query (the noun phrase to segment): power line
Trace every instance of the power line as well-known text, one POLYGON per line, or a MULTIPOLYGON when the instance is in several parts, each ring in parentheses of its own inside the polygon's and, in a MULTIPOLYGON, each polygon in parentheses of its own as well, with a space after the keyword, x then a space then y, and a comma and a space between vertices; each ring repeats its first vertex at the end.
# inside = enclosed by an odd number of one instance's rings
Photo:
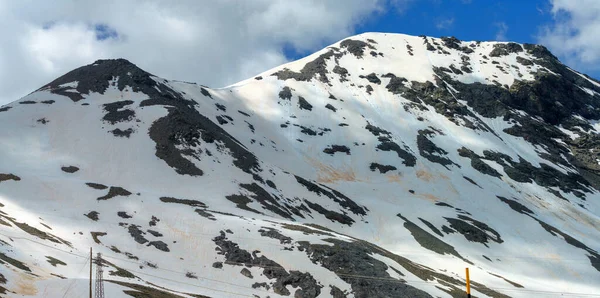
MULTIPOLYGON (((571 258, 561 258, 559 259, 550 257, 528 256, 510 256, 486 255, 486 257, 493 258, 499 258, 504 260, 511 259, 538 259, 556 262, 569 261, 569 263, 590 263, 594 264, 600 261, 596 261, 571 258)), ((437 258, 458 259, 454 256, 445 254, 444 255, 440 254, 421 252, 411 251, 394 251, 395 254, 407 256, 433 256, 437 258)), ((287 248, 287 246, 282 244, 272 243, 272 239, 265 239, 232 235, 228 235, 228 238, 243 239, 265 242, 270 242, 265 244, 267 245, 287 248)), ((55 217, 64 218, 71 220, 85 221, 88 222, 87 219, 63 216, 49 213, 37 212, 35 213, 43 214, 55 217)), ((186 232, 186 234, 193 235, 202 235, 211 237, 211 239, 215 237, 215 234, 203 233, 195 231, 191 232, 186 232)), ((122 227, 116 223, 99 219, 97 220, 103 224, 122 227)), ((156 227, 152 228, 166 233, 167 232, 163 229, 156 227)), ((15 211, 19 211, 15 209, 3 207, 3 209, 11 209, 15 211)), ((526 261, 516 261, 519 262, 528 262, 526 261)), ((527 263, 533 263, 532 261, 527 263)), ((353 237, 347 236, 353 238, 353 237)))
MULTIPOLYGON (((497 287, 488 287, 489 289, 501 291, 526 292, 531 293, 564 295, 573 296, 600 297, 600 294, 567 292, 534 290, 524 289, 499 288, 497 287)), ((402 281, 397 279, 359 275, 343 274, 333 273, 340 277, 341 276, 366 280, 376 280, 390 282, 403 283, 401 284, 409 283, 426 284, 431 285, 431 282, 420 280, 406 280, 402 281)), ((244 296, 244 294, 241 294, 213 289, 207 287, 199 286, 192 284, 164 278, 159 276, 127 269, 129 271, 165 280, 189 285, 211 290, 244 296)), ((53 249, 61 251, 81 258, 88 259, 87 257, 63 250, 59 248, 47 245, 31 239, 15 236, 11 236, 1 233, 0 235, 11 238, 27 240, 44 246, 53 249)), ((288 270, 294 270, 293 268, 287 269, 283 267, 269 266, 264 266, 235 262, 224 262, 228 264, 243 266, 249 265, 252 267, 256 267, 266 269, 272 269, 274 268, 288 270)), ((249 287, 226 282, 205 277, 197 277, 206 280, 238 287, 249 288, 249 287)), ((142 263, 109 256, 104 257, 122 261, 138 265, 143 265, 142 263)), ((153 268, 156 270, 174 273, 185 274, 187 273, 163 268, 153 268)))
MULTIPOLYGON (((72 286, 73 286, 77 279, 73 279, 69 284, 66 290, 65 290, 63 295, 62 298, 66 297, 67 294, 70 290, 72 286)), ((77 274, 78 275, 86 268, 88 264, 87 262, 89 259, 90 258, 86 258, 86 262, 85 262, 83 267, 81 267, 81 268, 77 274)))

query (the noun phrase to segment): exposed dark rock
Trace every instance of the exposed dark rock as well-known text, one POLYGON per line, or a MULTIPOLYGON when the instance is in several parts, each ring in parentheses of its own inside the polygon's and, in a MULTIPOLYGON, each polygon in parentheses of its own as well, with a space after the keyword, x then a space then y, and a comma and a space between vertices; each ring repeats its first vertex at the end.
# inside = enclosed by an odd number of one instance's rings
POLYGON ((317 132, 309 128, 304 126, 300 126, 301 130, 301 133, 312 136, 316 136, 317 134, 317 132))
POLYGON ((6 174, 0 173, 0 183, 4 181, 12 180, 15 181, 20 181, 21 179, 21 178, 13 174, 6 174))
POLYGON ((226 199, 236 204, 236 207, 241 209, 259 214, 260 214, 260 212, 254 209, 247 206, 247 204, 253 202, 253 201, 246 196, 244 195, 239 195, 233 194, 235 195, 230 195, 226 196, 226 199))
POLYGON ((201 92, 203 95, 212 99, 212 96, 211 95, 206 89, 202 88, 201 87, 201 92))
POLYGON ((403 159, 403 164, 408 167, 414 167, 416 164, 416 157, 410 153, 406 150, 402 149, 398 144, 384 137, 380 137, 379 140, 381 143, 376 148, 383 151, 392 151, 396 152, 399 157, 403 159))
POLYGON ((256 78, 255 76, 255 80, 261 80, 264 78, 261 76, 257 76, 256 78))
POLYGON ((83 214, 87 217, 95 221, 98 221, 99 219, 99 212, 95 211, 92 211, 87 214, 83 214))
POLYGON ((252 279, 253 277, 251 272, 247 268, 243 268, 240 272, 240 274, 244 275, 244 276, 249 278, 252 279))
POLYGON ((223 263, 221 262, 214 262, 212 265, 213 268, 215 268, 219 269, 223 268, 223 263))
POLYGON ((218 110, 225 112, 226 112, 226 106, 222 104, 219 103, 215 103, 215 107, 216 106, 218 110))
POLYGON ((118 212, 117 213, 117 214, 119 217, 127 219, 128 218, 132 218, 132 216, 127 214, 128 213, 124 211, 120 211, 118 212))
POLYGON ((474 180, 468 177, 464 176, 463 177, 463 178, 472 184, 477 186, 481 188, 474 180))
POLYGON ((118 90, 123 91, 126 86, 130 86, 133 92, 142 92, 150 96, 157 91, 152 90, 157 83, 151 77, 152 75, 142 70, 132 63, 124 59, 116 59, 112 60, 98 60, 92 64, 75 69, 60 77, 37 90, 48 89, 53 93, 69 97, 72 101, 76 102, 84 98, 81 94, 89 94, 93 92, 103 94, 110 85, 109 81, 115 77, 119 77, 117 84, 118 90), (58 86, 66 84, 77 81, 77 88, 58 86))
POLYGON ((13 107, 8 106, 0 108, 0 112, 5 112, 11 109, 13 107))
POLYGON ((156 237, 162 237, 163 235, 162 233, 152 230, 149 229, 146 231, 156 237))
MULTIPOLYGON (((238 244, 226 239, 226 233, 221 231, 220 236, 215 237, 213 240, 217 246, 216 251, 225 257, 225 264, 234 265, 245 265, 250 267, 255 266, 262 269, 263 275, 269 279, 275 279, 273 285, 273 289, 276 294, 283 295, 291 295, 286 286, 290 285, 294 288, 299 288, 295 293, 295 297, 316 297, 320 294, 322 286, 314 279, 310 273, 304 273, 297 271, 293 271, 287 272, 282 266, 262 255, 258 256, 256 251, 251 254, 247 251, 240 248, 238 244)), ((263 287, 267 288, 267 284, 255 283, 252 287, 254 288, 263 287)), ((220 267, 223 267, 221 262, 220 267)))
POLYGON ((250 116, 249 114, 244 112, 240 110, 238 110, 238 114, 239 113, 247 117, 251 117, 250 116))
POLYGON ((44 124, 44 125, 50 122, 50 121, 45 118, 41 118, 36 121, 38 123, 44 124))
POLYGON ((483 244, 487 247, 489 246, 487 244, 489 240, 493 241, 497 243, 501 243, 505 242, 501 238, 500 234, 491 228, 486 224, 473 219, 464 215, 458 215, 458 219, 454 218, 445 218, 450 224, 450 228, 454 229, 459 233, 463 235, 466 239, 472 242, 477 242, 483 244))
MULTIPOLYGON (((7 263, 19 269, 24 271, 31 272, 31 269, 28 267, 22 262, 16 259, 12 258, 8 256, 3 252, 1 253, 0 254, 0 264, 4 264, 3 265, 7 263)), ((4 277, 2 274, 2 278, 4 279, 4 277)))
POLYGON ((103 190, 109 188, 106 186, 101 184, 88 182, 87 184, 86 182, 86 185, 94 189, 99 190, 103 190))
POLYGON ((199 279, 198 278, 195 273, 191 272, 187 272, 186 275, 187 278, 195 279, 199 279))
POLYGON ((136 242, 140 244, 144 244, 149 241, 143 236, 146 233, 139 229, 141 227, 133 224, 128 226, 128 231, 131 236, 132 237, 133 237, 136 242))
POLYGON ((329 109, 334 112, 338 111, 337 110, 333 105, 329 104, 328 103, 325 107, 328 109, 329 109))
POLYGON ((304 97, 299 96, 298 99, 298 104, 301 110, 302 109, 311 111, 313 107, 310 103, 303 98, 304 97))
POLYGON ((157 120, 153 123, 149 131, 151 139, 156 142, 156 156, 162 159, 178 173, 184 175, 199 176, 203 174, 202 170, 184 156, 199 159, 202 152, 200 149, 195 150, 202 142, 211 143, 218 142, 228 149, 234 160, 234 165, 249 174, 252 170, 261 171, 256 157, 244 147, 234 138, 218 125, 211 121, 194 108, 195 103, 187 100, 170 89, 155 97, 144 101, 139 106, 148 106, 161 105, 166 107, 169 111, 168 115, 157 120))
POLYGON ((258 288, 262 288, 260 287, 267 289, 265 290, 269 290, 270 288, 270 286, 265 282, 260 283, 256 282, 257 283, 252 284, 252 288, 254 289, 258 288))
POLYGON ((493 45, 493 49, 489 54, 490 57, 497 57, 509 55, 511 53, 516 53, 523 52, 523 47, 520 45, 516 43, 508 42, 510 43, 497 43, 493 45))
POLYGON ((223 116, 216 116, 216 118, 218 122, 221 125, 229 123, 227 122, 229 121, 225 120, 223 116))
POLYGON ((132 120, 135 116, 135 111, 128 109, 122 109, 126 106, 133 104, 134 102, 130 100, 125 100, 123 101, 119 101, 106 104, 103 105, 104 109, 106 113, 102 119, 112 124, 120 122, 124 122, 132 120))
POLYGON ((384 174, 388 172, 389 171, 397 170, 398 169, 394 166, 388 165, 384 165, 377 163, 371 163, 369 167, 371 171, 379 170, 380 173, 384 174))
POLYGON ((272 212, 284 218, 293 220, 292 213, 297 215, 301 213, 296 208, 279 202, 277 198, 272 195, 256 183, 250 184, 240 184, 241 188, 246 190, 252 194, 250 199, 249 197, 242 195, 230 195, 225 198, 237 204, 237 207, 241 209, 257 213, 261 213, 247 206, 247 204, 253 202, 253 199, 260 204, 263 208, 272 212))
POLYGON ((434 225, 427 221, 421 218, 418 219, 420 220, 426 225, 435 233, 441 237, 445 237, 444 236, 434 225))
POLYGON ((279 93, 279 98, 289 100, 291 100, 292 96, 291 89, 288 87, 286 86, 285 85, 279 93))
POLYGON ((151 220, 149 223, 150 226, 156 226, 157 222, 158 222, 161 220, 157 218, 158 217, 153 216, 152 215, 151 220))
MULTIPOLYGON (((107 200, 113 198, 117 196, 128 196, 132 194, 132 193, 121 187, 119 187, 111 186, 108 193, 104 196, 97 198, 97 200, 107 200)), ((87 185, 91 187, 93 186, 88 185, 90 184, 87 185)))
POLYGON ((512 200, 499 196, 496 197, 500 199, 500 200, 507 204, 510 208, 519 213, 527 215, 531 214, 531 215, 535 214, 530 209, 514 200, 512 200))
POLYGON ((423 291, 401 282, 388 282, 392 278, 387 272, 389 267, 384 263, 372 257, 372 254, 378 254, 378 252, 369 248, 371 247, 360 245, 364 242, 355 242, 353 243, 332 239, 323 240, 334 245, 324 244, 314 244, 304 241, 299 242, 299 246, 315 264, 320 264, 325 268, 337 274, 339 278, 350 284, 355 297, 433 297, 423 291), (355 278, 352 276, 369 276, 369 279, 359 278, 355 278))
POLYGON ((147 246, 153 246, 157 249, 165 252, 169 252, 170 251, 167 244, 162 241, 150 241, 147 246))
POLYGON ((371 85, 367 85, 366 88, 366 92, 369 94, 371 94, 374 90, 372 86, 371 85))
POLYGON ((314 192, 319 195, 323 195, 329 198, 344 208, 352 212, 357 215, 361 215, 365 216, 368 210, 365 208, 360 206, 343 194, 335 190, 323 185, 320 186, 305 179, 299 176, 295 176, 297 182, 306 187, 309 191, 314 192))
POLYGON ((188 205, 188 206, 205 208, 208 206, 207 205, 199 201, 195 200, 184 199, 180 199, 169 197, 162 197, 161 196, 160 201, 166 203, 172 203, 188 205))
POLYGON ((349 73, 347 69, 338 65, 337 65, 333 68, 333 72, 339 75, 340 75, 340 82, 348 81, 347 78, 349 75, 349 73))
MULTIPOLYGON (((450 254, 455 256, 460 259, 468 263, 473 264, 473 263, 461 256, 454 248, 454 247, 437 238, 421 228, 401 215, 400 213, 396 215, 401 218, 405 221, 404 227, 410 231, 414 239, 424 248, 430 250, 434 252, 442 255, 446 254, 450 254)), ((438 230, 437 232, 441 234, 438 230)))
POLYGON ((375 136, 385 135, 390 136, 391 134, 390 132, 378 127, 373 125, 369 123, 366 123, 368 124, 364 127, 375 136))
POLYGON ((350 155, 350 150, 347 146, 341 145, 330 145, 330 147, 324 149, 323 152, 330 155, 334 155, 337 152, 342 152, 348 154, 346 155, 350 155))
POLYGON ((276 239, 280 241, 280 244, 289 244, 291 243, 293 239, 280 233, 280 232, 273 228, 265 227, 257 231, 262 235, 260 236, 276 239))
POLYGON ((251 131, 253 134, 255 131, 255 129, 253 125, 246 121, 245 121, 248 126, 248 127, 251 131))
POLYGON ((340 46, 343 48, 345 48, 351 53, 358 58, 362 58, 364 53, 365 48, 374 49, 376 48, 369 44, 362 41, 349 39, 348 39, 341 41, 340 46))
POLYGON ((336 60, 342 56, 333 49, 332 49, 327 52, 321 55, 314 60, 308 63, 298 72, 294 72, 288 69, 281 70, 277 72, 272 74, 272 76, 276 76, 279 80, 293 79, 297 81, 309 81, 314 78, 318 73, 319 77, 319 80, 324 83, 329 83, 329 79, 327 77, 328 72, 326 68, 327 62, 333 56, 336 60))
POLYGON ((371 73, 366 76, 362 75, 358 76, 361 78, 367 79, 369 82, 377 84, 381 84, 381 80, 379 79, 375 73, 371 73))
POLYGON ((435 134, 434 131, 428 129, 418 130, 417 140, 417 144, 420 155, 432 162, 440 164, 449 170, 448 166, 453 164, 459 167, 459 166, 448 158, 444 156, 449 153, 443 149, 439 147, 428 138, 435 134))
POLYGON ((41 101, 41 103, 46 104, 52 104, 56 101, 52 100, 43 100, 45 101, 41 101))
POLYGON ((199 209, 195 209, 195 212, 199 214, 201 216, 213 221, 216 221, 216 219, 213 214, 206 211, 207 210, 199 209))
POLYGON ((331 291, 330 289, 330 293, 331 297, 336 298, 347 298, 347 294, 343 291, 337 287, 335 286, 330 285, 331 291))
POLYGON ((325 216, 328 220, 339 222, 339 223, 351 226, 354 222, 354 220, 350 217, 344 214, 326 209, 320 205, 315 203, 313 203, 307 200, 305 200, 305 202, 308 206, 310 208, 325 216))
POLYGON ((79 169, 79 168, 75 166, 64 166, 60 168, 62 169, 61 170, 67 173, 74 173, 80 170, 79 169))
POLYGON ((110 131, 114 136, 119 137, 124 137, 129 138, 130 136, 134 131, 132 128, 129 128, 125 130, 122 130, 118 128, 114 129, 115 130, 110 131))
POLYGON ((20 101, 19 104, 34 104, 38 103, 36 101, 26 100, 24 101, 20 101))
POLYGON ((517 55, 516 60, 517 62, 525 66, 530 66, 534 64, 531 60, 518 56, 517 55))
POLYGON ((92 232, 94 231, 90 232, 91 236, 95 243, 100 244, 101 244, 101 242, 98 237, 104 236, 108 234, 105 232, 92 232))
POLYGON ((476 170, 484 174, 494 177, 500 178, 502 175, 489 165, 483 161, 479 156, 472 151, 464 147, 458 149, 459 156, 470 158, 471 160, 471 166, 476 170))

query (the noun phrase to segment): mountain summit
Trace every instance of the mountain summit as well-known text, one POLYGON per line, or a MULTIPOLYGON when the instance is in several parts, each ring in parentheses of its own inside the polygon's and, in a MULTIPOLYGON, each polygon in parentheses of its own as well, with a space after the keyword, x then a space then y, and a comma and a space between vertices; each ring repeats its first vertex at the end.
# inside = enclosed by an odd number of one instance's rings
POLYGON ((302 59, 275 68, 231 86, 218 89, 156 77, 124 59, 100 60, 72 71, 17 101, 0 108, 0 294, 5 297, 82 297, 87 294, 89 249, 102 254, 106 297, 464 297, 464 267, 470 267, 472 294, 478 297, 588 296, 600 291, 600 82, 567 67, 543 46, 505 42, 465 42, 452 37, 437 38, 367 32, 343 40, 302 59))

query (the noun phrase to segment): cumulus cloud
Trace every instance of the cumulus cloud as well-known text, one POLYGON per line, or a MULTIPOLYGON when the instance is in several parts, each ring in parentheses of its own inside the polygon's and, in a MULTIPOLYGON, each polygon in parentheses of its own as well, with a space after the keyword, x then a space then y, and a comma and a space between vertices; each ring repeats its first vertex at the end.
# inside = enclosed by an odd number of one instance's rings
POLYGON ((550 11, 554 19, 554 23, 549 26, 543 27, 541 33, 538 38, 539 42, 545 45, 555 54, 564 59, 566 63, 571 65, 576 68, 587 71, 600 69, 600 40, 597 33, 600 32, 600 1, 594 0, 581 0, 577 1, 567 0, 551 0, 552 7, 550 11))
POLYGON ((17 99, 70 70, 103 58, 126 58, 149 72, 165 78, 195 82, 215 87, 222 87, 286 62, 283 47, 287 45, 298 51, 313 51, 354 33, 355 27, 366 19, 384 10, 384 7, 399 0, 235 0, 209 1, 183 0, 178 1, 156 0, 126 0, 80 1, 62 0, 37 2, 0 0, 0 18, 4 22, 0 29, 3 40, 0 46, 0 105, 17 99))

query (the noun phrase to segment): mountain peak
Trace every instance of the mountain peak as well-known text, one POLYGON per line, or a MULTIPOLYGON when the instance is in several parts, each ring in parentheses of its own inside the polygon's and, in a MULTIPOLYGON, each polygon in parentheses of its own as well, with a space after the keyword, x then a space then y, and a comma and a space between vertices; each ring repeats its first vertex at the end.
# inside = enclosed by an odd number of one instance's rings
POLYGON ((243 296, 300 297, 452 297, 463 289, 462 268, 473 268, 473 293, 479 297, 529 297, 532 292, 565 293, 576 283, 578 293, 599 293, 600 269, 600 84, 563 65, 545 47, 507 42, 487 42, 381 33, 366 33, 344 39, 304 58, 275 68, 232 86, 216 89, 156 77, 124 59, 100 60, 69 72, 33 94, 0 109, 0 242, 0 260, 0 296, 16 297, 23 293, 23 276, 30 276, 27 289, 37 289, 37 296, 62 296, 62 290, 79 277, 80 265, 90 248, 103 254, 103 264, 116 281, 106 288, 109 297, 123 297, 133 290, 149 296, 178 296, 225 297, 243 296), (165 283, 165 277, 185 283, 165 283))
POLYGON ((141 86, 155 86, 155 81, 151 79, 153 75, 143 70, 131 62, 122 58, 117 59, 105 59, 97 60, 93 63, 73 70, 45 85, 37 90, 48 90, 53 93, 67 96, 72 100, 76 102, 84 98, 81 94, 89 94, 92 92, 103 94, 108 87, 113 79, 117 78, 116 83, 119 89, 122 90, 127 86, 131 86, 135 91, 144 88, 141 86))

